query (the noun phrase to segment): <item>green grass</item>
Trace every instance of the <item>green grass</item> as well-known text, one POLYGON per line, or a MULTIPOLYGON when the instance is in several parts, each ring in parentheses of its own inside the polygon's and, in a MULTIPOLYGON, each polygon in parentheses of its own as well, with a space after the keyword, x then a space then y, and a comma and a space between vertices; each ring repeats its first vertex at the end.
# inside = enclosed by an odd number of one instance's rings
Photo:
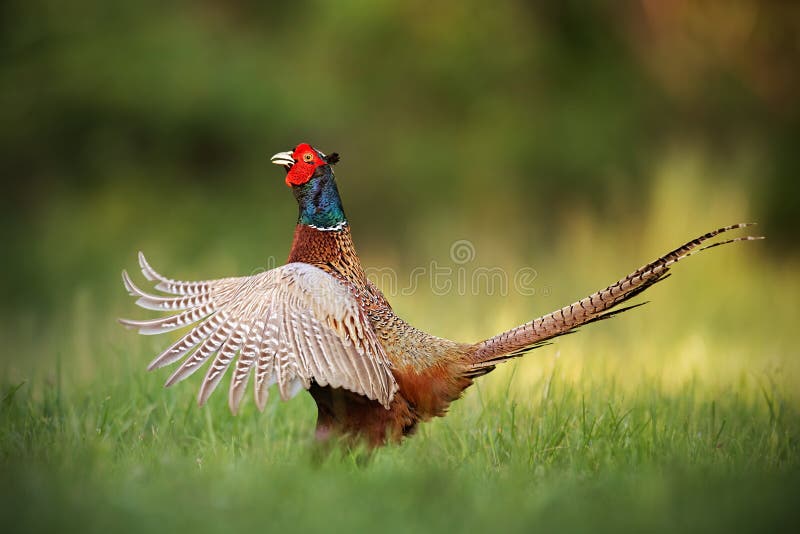
POLYGON ((79 531, 239 531, 249 528, 320 530, 421 530, 548 529, 691 531, 773 531, 797 522, 798 417, 778 387, 767 384, 733 387, 710 397, 697 380, 670 393, 647 380, 629 394, 615 390, 613 382, 584 380, 576 384, 564 379, 556 366, 532 386, 516 390, 511 380, 488 391, 481 387, 455 406, 448 417, 428 425, 404 445, 380 450, 367 463, 358 454, 335 453, 324 460, 315 459, 309 437, 313 429, 313 405, 307 398, 283 405, 272 401, 262 415, 249 404, 240 417, 229 417, 221 401, 202 411, 193 406, 193 389, 186 387, 163 392, 156 377, 136 373, 97 380, 91 387, 68 393, 62 389, 58 372, 39 398, 32 398, 30 384, 4 390, 2 413, 2 462, 6 480, 2 490, 4 524, 16 532, 63 529, 79 531))
MULTIPOLYGON (((118 279, 119 268, 132 265, 136 245, 118 242, 113 225, 88 225, 78 213, 42 236, 41 248, 57 236, 81 235, 89 254, 54 255, 37 272, 60 296, 53 306, 8 314, 1 328, 5 354, 0 364, 0 517, 5 532, 77 531, 82 532, 229 532, 246 530, 423 531, 763 532, 799 529, 797 490, 800 486, 800 363, 796 341, 798 281, 796 261, 765 259, 756 242, 711 251, 676 267, 674 277, 648 291, 649 305, 567 337, 479 380, 444 418, 422 425, 418 434, 401 445, 383 448, 365 462, 363 455, 338 451, 320 460, 311 442, 316 408, 306 395, 284 404, 272 399, 262 414, 248 401, 237 418, 227 412, 225 395, 215 394, 203 410, 194 405, 198 376, 167 390, 160 388, 168 372, 145 373, 144 366, 170 339, 137 336, 116 325, 113 317, 136 314, 118 279)), ((599 228, 578 214, 567 218, 556 247, 513 246, 476 235, 477 265, 536 266, 537 296, 436 296, 426 289, 391 298, 398 312, 424 329, 461 340, 477 340, 585 295, 697 232, 741 218, 741 196, 704 209, 704 193, 668 175, 658 196, 670 200, 632 233, 622 221, 599 228), (674 219, 669 206, 680 206, 703 220, 674 219), (491 254, 497 248, 531 256, 491 254)), ((153 264, 170 275, 184 276, 188 268, 210 275, 250 272, 256 233, 246 221, 225 230, 168 228, 151 222, 140 229, 143 241, 161 246, 153 264)), ((426 250, 448 250, 446 228, 419 240, 420 257, 397 260, 364 255, 365 263, 410 269, 429 260, 426 250)))
MULTIPOLYGON (((312 400, 302 396, 286 404, 272 399, 262 414, 248 401, 238 418, 228 415, 224 395, 215 395, 207 408, 195 407, 196 379, 167 390, 161 388, 165 373, 145 374, 143 366, 161 342, 108 328, 108 334, 128 345, 96 350, 106 340, 90 338, 84 351, 104 356, 89 366, 71 347, 47 365, 33 364, 29 379, 4 385, 0 410, 0 453, 3 523, 16 532, 52 530, 209 532, 247 529, 362 531, 383 530, 533 530, 758 532, 797 528, 796 490, 800 481, 800 426, 790 354, 766 357, 758 347, 729 344, 718 330, 662 341, 672 330, 666 322, 643 337, 644 325, 667 312, 654 303, 639 313, 583 332, 484 378, 445 417, 422 426, 418 434, 403 444, 380 450, 366 463, 362 454, 339 451, 320 461, 311 440, 315 411, 312 400), (717 372, 707 372, 702 361, 710 356, 717 372)), ((90 318, 74 317, 76 324, 94 324, 90 318)), ((669 304, 668 290, 659 295, 669 304)), ((763 347, 767 353, 781 344, 763 347)))

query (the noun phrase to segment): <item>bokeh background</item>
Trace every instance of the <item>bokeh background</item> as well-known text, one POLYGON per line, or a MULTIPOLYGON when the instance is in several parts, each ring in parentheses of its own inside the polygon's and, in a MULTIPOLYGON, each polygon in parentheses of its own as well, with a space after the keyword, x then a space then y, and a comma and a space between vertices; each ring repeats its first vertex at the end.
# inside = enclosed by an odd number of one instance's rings
POLYGON ((686 231, 745 218, 757 220, 770 239, 759 251, 769 250, 776 261, 798 254, 798 182, 798 8, 793 2, 559 2, 535 7, 512 1, 489 7, 480 2, 176 2, 106 2, 82 0, 69 6, 48 1, 3 2, 0 154, 5 185, 2 203, 4 313, 16 318, 27 312, 56 311, 83 289, 96 298, 108 275, 133 262, 136 249, 202 272, 216 260, 251 269, 267 256, 285 254, 296 209, 268 156, 304 140, 343 155, 338 177, 363 255, 403 269, 443 248, 455 237, 491 238, 490 246, 518 261, 533 253, 541 259, 569 240, 568 226, 577 216, 593 227, 622 226, 618 247, 626 247, 656 209, 669 209, 686 231), (692 205, 670 205, 664 189, 677 179, 689 182, 692 205), (709 206, 733 203, 739 202, 724 221, 707 216, 709 206))
MULTIPOLYGON (((800 4, 792 2, 627 1, 498 2, 342 1, 257 2, 209 0, 188 2, 7 0, 0 7, 0 156, 4 185, 0 201, 2 243, 0 328, 4 349, 0 357, 5 399, 24 394, 32 402, 57 387, 59 396, 90 389, 100 398, 119 399, 112 386, 130 379, 159 383, 166 376, 143 375, 144 364, 169 340, 138 337, 115 324, 116 316, 144 317, 121 288, 120 270, 136 270, 136 251, 144 250, 156 269, 176 278, 201 279, 249 273, 287 256, 297 207, 269 156, 304 141, 343 157, 335 172, 364 265, 395 269, 400 280, 432 261, 451 266, 450 244, 466 238, 475 247, 475 259, 465 267, 535 268, 536 295, 436 295, 427 287, 391 298, 399 314, 433 333, 469 342, 486 337, 588 294, 696 235, 725 224, 754 220, 768 240, 715 250, 679 266, 674 277, 650 291, 653 303, 620 319, 588 328, 514 367, 517 392, 559 368, 564 381, 595 380, 634 390, 646 379, 668 389, 699 380, 698 399, 719 399, 733 391, 759 400, 765 383, 777 388, 790 417, 797 422, 799 270, 800 4)), ((195 384, 156 394, 185 406, 204 429, 206 412, 191 409, 195 384)), ((512 366, 484 379, 486 389, 507 387, 512 366)), ((296 400, 306 428, 310 431, 315 411, 309 400, 296 400)), ((4 449, 4 460, 15 463, 22 446, 4 449)), ((478 399, 470 392, 463 409, 480 411, 478 399)), ((224 394, 212 406, 224 420, 224 394)), ((136 427, 137 413, 125 412, 136 427)))

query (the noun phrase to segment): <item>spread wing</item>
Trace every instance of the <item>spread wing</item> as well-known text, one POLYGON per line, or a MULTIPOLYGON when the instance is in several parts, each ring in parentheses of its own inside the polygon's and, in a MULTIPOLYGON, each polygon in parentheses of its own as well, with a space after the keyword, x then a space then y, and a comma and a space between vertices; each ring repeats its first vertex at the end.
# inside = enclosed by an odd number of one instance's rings
POLYGON ((144 321, 120 319, 122 324, 147 335, 157 334, 193 325, 192 329, 149 363, 149 371, 186 358, 165 384, 169 386, 188 377, 213 357, 198 395, 198 404, 204 404, 235 359, 229 391, 229 407, 236 414, 250 375, 255 374, 255 401, 261 411, 267 402, 269 386, 277 383, 282 400, 288 400, 303 388, 309 388, 312 379, 319 385, 346 389, 378 401, 388 408, 397 388, 389 360, 367 318, 356 299, 344 284, 319 268, 303 263, 292 263, 256 275, 195 282, 187 282, 168 279, 155 272, 140 252, 139 261, 144 277, 157 283, 155 288, 171 296, 150 295, 136 287, 126 272, 122 273, 124 285, 130 294, 138 297, 137 304, 146 309, 177 312, 171 316, 144 321))

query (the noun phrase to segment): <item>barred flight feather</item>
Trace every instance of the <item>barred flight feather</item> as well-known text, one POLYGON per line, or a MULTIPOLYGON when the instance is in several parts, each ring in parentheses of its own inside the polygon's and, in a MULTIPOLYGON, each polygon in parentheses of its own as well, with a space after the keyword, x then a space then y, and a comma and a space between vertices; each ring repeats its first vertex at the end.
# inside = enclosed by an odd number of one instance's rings
POLYGON ((260 302, 253 302, 247 309, 243 311, 242 316, 248 318, 239 323, 234 331, 221 347, 207 372, 198 394, 198 404, 202 406, 213 392, 223 377, 225 372, 243 345, 249 333, 251 326, 254 308, 256 307, 260 308, 260 302))
POLYGON ((139 333, 145 335, 154 335, 163 333, 182 328, 196 322, 209 315, 215 311, 214 307, 210 302, 201 306, 184 311, 177 315, 151 320, 133 320, 121 319, 120 322, 124 325, 131 328, 138 328, 139 333))
POLYGON ((165 386, 168 387, 187 378, 197 371, 201 366, 211 355, 216 353, 219 349, 229 338, 235 326, 233 320, 229 319, 220 325, 178 368, 165 382, 165 386))
POLYGON ((190 331, 158 356, 148 365, 147 370, 153 370, 174 363, 204 340, 221 325, 223 321, 227 320, 227 315, 224 311, 216 314, 208 318, 199 325, 190 331))
POLYGON ((156 311, 177 311, 199 307, 206 303, 210 298, 208 294, 204 293, 191 296, 167 297, 151 295, 141 290, 135 285, 126 271, 122 272, 123 282, 130 295, 140 297, 136 302, 137 305, 143 308, 156 311))
POLYGON ((167 387, 186 378, 213 357, 198 394, 198 404, 205 403, 235 359, 228 396, 230 410, 237 414, 250 375, 255 366, 254 396, 259 410, 266 405, 269 387, 277 382, 281 398, 285 400, 314 383, 347 389, 378 401, 388 408, 398 388, 391 371, 391 364, 372 327, 352 293, 339 281, 317 267, 302 263, 291 263, 278 268, 251 276, 192 282, 169 279, 157 273, 140 252, 139 261, 144 277, 156 283, 156 289, 176 296, 151 295, 137 287, 125 271, 123 281, 127 291, 146 309, 179 312, 175 315, 149 320, 120 319, 121 323, 144 334, 158 334, 199 323, 155 358, 147 369, 154 369, 185 359, 166 382, 167 387))

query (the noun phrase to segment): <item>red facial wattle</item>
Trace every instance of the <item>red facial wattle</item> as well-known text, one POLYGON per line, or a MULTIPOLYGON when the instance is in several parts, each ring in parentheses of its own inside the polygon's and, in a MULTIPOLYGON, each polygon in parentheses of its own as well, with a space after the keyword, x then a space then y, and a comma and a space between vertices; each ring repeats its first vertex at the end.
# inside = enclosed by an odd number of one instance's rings
POLYGON ((295 162, 289 170, 286 176, 286 182, 289 187, 294 186, 301 185, 309 181, 318 167, 328 163, 320 157, 318 152, 305 142, 296 147, 292 153, 292 157, 295 162))
POLYGON ((287 185, 291 187, 292 186, 301 185, 309 181, 314 172, 315 168, 313 165, 302 162, 299 162, 294 164, 288 172, 285 179, 287 185))

